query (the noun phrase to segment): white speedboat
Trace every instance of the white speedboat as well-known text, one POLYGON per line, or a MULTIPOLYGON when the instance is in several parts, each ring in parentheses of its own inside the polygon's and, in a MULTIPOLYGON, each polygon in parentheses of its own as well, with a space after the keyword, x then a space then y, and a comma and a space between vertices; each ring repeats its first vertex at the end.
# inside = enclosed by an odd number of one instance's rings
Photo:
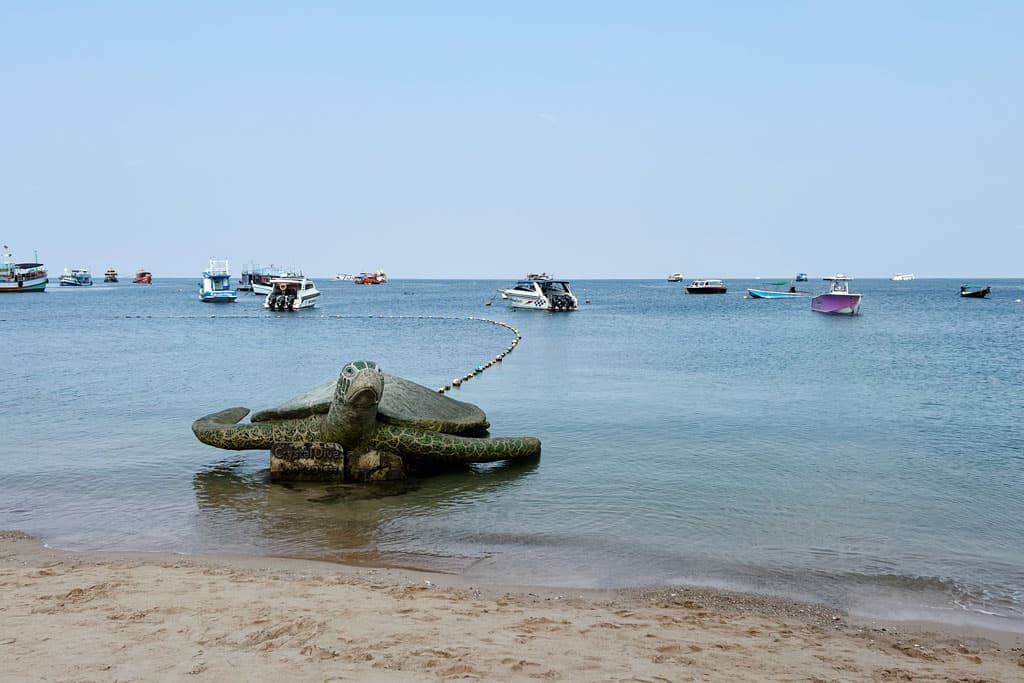
POLYGON ((577 310, 578 301, 567 281, 554 279, 546 275, 531 274, 527 279, 519 280, 514 286, 497 290, 502 299, 506 300, 511 308, 517 308, 533 310, 543 310, 556 312, 577 310))
POLYGON ((232 288, 230 272, 227 259, 216 259, 210 258, 208 270, 203 273, 199 291, 200 300, 204 302, 220 303, 225 302, 236 302, 238 295, 238 291, 232 288))
POLYGON ((667 281, 670 282, 681 282, 683 279, 683 274, 676 272, 678 273, 672 273, 668 276, 667 281))
POLYGON ((915 278, 913 274, 897 273, 890 279, 893 281, 911 281, 915 278))
POLYGON ((264 300, 264 307, 269 310, 282 311, 291 310, 291 311, 314 307, 320 295, 319 291, 313 282, 303 276, 295 277, 272 277, 269 282, 271 290, 264 300))

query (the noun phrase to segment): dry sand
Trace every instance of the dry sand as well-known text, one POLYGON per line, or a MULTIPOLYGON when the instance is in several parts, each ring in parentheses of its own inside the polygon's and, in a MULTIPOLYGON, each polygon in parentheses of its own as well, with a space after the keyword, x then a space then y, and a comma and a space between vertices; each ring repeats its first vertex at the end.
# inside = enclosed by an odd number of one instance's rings
POLYGON ((931 631, 924 625, 856 623, 841 612, 814 605, 700 589, 668 589, 657 591, 581 591, 471 586, 456 577, 387 569, 363 569, 309 561, 132 553, 73 553, 49 549, 18 532, 0 532, 0 679, 7 681, 140 681, 163 680, 252 681, 430 681, 456 679, 499 681, 559 680, 570 681, 1020 681, 1024 680, 1024 639, 1020 635, 949 630, 931 631))

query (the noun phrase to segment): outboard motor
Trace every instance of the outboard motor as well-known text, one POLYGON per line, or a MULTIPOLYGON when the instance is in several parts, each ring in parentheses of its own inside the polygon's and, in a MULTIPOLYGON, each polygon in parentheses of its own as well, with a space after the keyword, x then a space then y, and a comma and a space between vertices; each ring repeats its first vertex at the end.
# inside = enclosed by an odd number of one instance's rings
POLYGON ((293 310, 293 306, 296 296, 294 295, 288 295, 285 297, 285 310, 293 310))

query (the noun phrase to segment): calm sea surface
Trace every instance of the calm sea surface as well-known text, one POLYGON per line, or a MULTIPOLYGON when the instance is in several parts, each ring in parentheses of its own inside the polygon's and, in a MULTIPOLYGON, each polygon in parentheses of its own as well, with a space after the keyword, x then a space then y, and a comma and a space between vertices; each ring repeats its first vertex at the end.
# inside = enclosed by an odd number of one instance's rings
POLYGON ((392 564, 457 572, 485 581, 601 587, 693 583, 826 601, 862 614, 979 622, 1024 631, 1024 280, 993 280, 990 300, 960 299, 958 280, 853 281, 865 300, 858 318, 832 317, 811 313, 808 300, 747 300, 743 293, 760 282, 732 280, 727 296, 687 296, 683 284, 660 281, 575 281, 582 308, 571 315, 512 311, 491 296, 504 281, 397 281, 374 287, 321 279, 321 306, 294 314, 265 314, 259 297, 244 293, 236 304, 202 304, 193 278, 61 289, 54 278, 45 294, 0 297, 5 397, 0 424, 0 528, 27 531, 60 548, 244 553, 392 564), (520 467, 491 466, 386 488, 322 484, 280 485, 269 482, 267 451, 227 452, 199 443, 189 429, 196 417, 231 406, 269 407, 331 378, 347 360, 375 359, 386 371, 435 387, 484 363, 509 344, 509 331, 468 317, 494 317, 518 328, 524 340, 506 360, 451 394, 485 409, 495 435, 533 434, 544 441, 541 460, 520 467))

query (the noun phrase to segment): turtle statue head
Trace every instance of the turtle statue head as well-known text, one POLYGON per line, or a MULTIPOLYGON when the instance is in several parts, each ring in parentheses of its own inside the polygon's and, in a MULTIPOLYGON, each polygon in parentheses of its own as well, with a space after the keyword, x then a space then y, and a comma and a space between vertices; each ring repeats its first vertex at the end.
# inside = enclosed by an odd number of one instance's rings
POLYGON ((383 394, 384 382, 383 374, 373 361, 354 361, 346 364, 341 370, 332 402, 322 428, 322 434, 324 441, 340 443, 347 448, 353 447, 365 434, 377 418, 377 408, 383 394))

